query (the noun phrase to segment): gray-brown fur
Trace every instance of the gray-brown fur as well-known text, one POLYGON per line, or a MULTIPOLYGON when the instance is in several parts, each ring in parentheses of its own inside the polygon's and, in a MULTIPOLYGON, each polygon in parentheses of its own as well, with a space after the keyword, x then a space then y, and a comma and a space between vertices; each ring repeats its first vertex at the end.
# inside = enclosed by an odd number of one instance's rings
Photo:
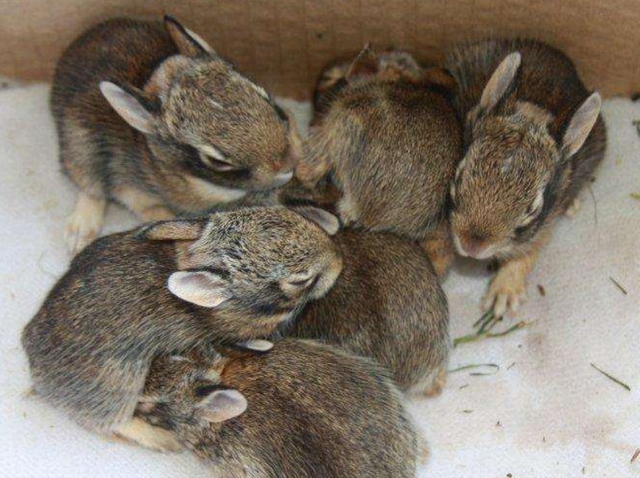
POLYGON ((361 75, 375 74, 378 79, 389 81, 397 81, 401 80, 418 82, 422 80, 425 72, 412 55, 400 50, 390 50, 379 53, 374 59, 367 46, 357 59, 365 61, 360 66, 360 71, 350 72, 354 61, 337 61, 323 70, 317 82, 313 100, 313 108, 314 116, 311 125, 318 125, 331 107, 333 102, 343 89, 348 86, 350 82, 347 78, 351 73, 351 77, 361 75))
POLYGON ((331 347, 308 341, 286 340, 278 343, 266 354, 229 359, 212 353, 160 359, 154 363, 147 381, 144 400, 138 408, 137 415, 155 425, 171 430, 185 446, 211 466, 217 476, 232 478, 347 478, 410 478, 415 476, 418 440, 399 393, 384 372, 367 360, 348 355, 331 347), (222 389, 236 390, 246 397, 248 406, 243 414, 220 423, 206 421, 208 393, 222 389))
POLYGON ((445 65, 455 77, 459 85, 457 100, 460 115, 465 118, 466 155, 459 168, 452 188, 453 202, 452 227, 460 245, 467 244, 469 249, 491 247, 492 255, 504 258, 529 252, 539 233, 570 206, 583 186, 589 181, 604 154, 606 143, 605 127, 600 115, 582 146, 568 158, 563 145, 563 138, 575 113, 589 96, 571 60, 558 50, 535 40, 499 40, 495 39, 464 45, 450 52, 445 65), (521 62, 516 77, 504 96, 490 112, 477 105, 489 80, 501 61, 514 52, 520 52, 521 62), (538 194, 542 202, 536 204, 538 194))
POLYGON ((215 212, 235 210, 247 207, 257 207, 283 205, 286 206, 294 206, 303 204, 316 206, 332 214, 336 214, 336 204, 339 199, 340 194, 334 185, 328 182, 324 182, 315 186, 310 188, 305 186, 295 177, 285 185, 277 189, 264 191, 258 191, 248 194, 242 198, 231 202, 217 205, 211 208, 210 212, 215 212))
POLYGON ((227 200, 207 191, 206 183, 247 191, 267 189, 278 185, 277 175, 292 172, 295 152, 290 147, 288 118, 265 92, 240 74, 214 52, 205 50, 189 40, 185 29, 171 18, 159 23, 126 19, 113 19, 94 26, 73 42, 63 54, 56 69, 51 97, 51 107, 57 125, 63 170, 89 196, 110 198, 132 207, 124 192, 131 188, 150 196, 177 213, 201 213, 217 202, 227 200), (151 131, 144 134, 130 126, 110 105, 100 91, 99 84, 105 81, 112 82, 133 96, 151 116, 151 131), (203 161, 199 154, 203 147, 213 147, 224 154, 224 161, 233 165, 233 171, 220 171, 203 161), (191 177, 206 182, 200 187, 192 186, 191 177))
POLYGON ((418 245, 389 233, 375 233, 353 230, 343 230, 333 238, 343 257, 343 269, 334 286, 324 297, 307 305, 299 317, 287 327, 286 334, 294 337, 314 339, 343 348, 351 353, 372 358, 392 372, 392 376, 402 391, 425 392, 431 388, 440 371, 446 368, 450 342, 448 330, 449 315, 446 298, 426 254, 418 245))
POLYGON ((423 240, 445 217, 445 207, 449 186, 461 154, 461 128, 454 109, 449 100, 453 79, 441 69, 421 69, 409 54, 398 52, 374 53, 366 48, 350 66, 340 65, 333 67, 321 78, 316 96, 316 125, 308 140, 306 156, 297 169, 300 179, 313 183, 329 170, 343 194, 338 209, 343 220, 376 231, 391 231, 412 239, 423 240))
MULTIPOLYGON (((319 226, 282 206, 215 214, 207 218, 161 222, 134 231, 110 235, 96 241, 74 259, 69 270, 52 289, 41 308, 24 330, 21 340, 28 357, 36 391, 54 405, 64 409, 81 424, 103 431, 113 430, 130 417, 140 394, 150 362, 156 355, 190 347, 209 340, 232 342, 268 336, 279 325, 290 318, 309 299, 320 297, 330 288, 340 271, 341 260, 329 237, 319 226), (319 278, 312 284, 297 284, 310 270, 319 278), (217 301, 201 308, 204 299, 217 301), (193 283, 202 284, 194 294, 193 283)), ((299 209, 301 215, 314 211, 299 209)))

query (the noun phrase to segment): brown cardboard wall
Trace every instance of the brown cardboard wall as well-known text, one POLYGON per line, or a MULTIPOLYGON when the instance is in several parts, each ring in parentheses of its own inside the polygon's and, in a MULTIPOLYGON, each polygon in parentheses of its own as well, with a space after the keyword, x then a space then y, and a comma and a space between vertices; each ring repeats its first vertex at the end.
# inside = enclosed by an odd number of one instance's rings
POLYGON ((575 60, 586 82, 606 94, 630 94, 640 89, 640 0, 311 0, 163 0, 153 1, 131 0, 0 0, 0 74, 32 80, 48 80, 60 53, 70 41, 84 29, 105 18, 129 15, 155 17, 170 13, 210 41, 215 48, 244 72, 277 94, 302 97, 308 94, 320 69, 335 57, 353 54, 369 41, 378 47, 393 46, 406 49, 423 61, 438 62, 447 47, 457 41, 490 35, 523 35, 537 37, 563 49, 575 60))

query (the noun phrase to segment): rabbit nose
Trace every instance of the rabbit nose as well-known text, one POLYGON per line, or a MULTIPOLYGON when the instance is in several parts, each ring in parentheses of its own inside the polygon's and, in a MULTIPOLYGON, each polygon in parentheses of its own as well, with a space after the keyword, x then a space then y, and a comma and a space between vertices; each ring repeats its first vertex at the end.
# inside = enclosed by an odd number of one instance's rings
POLYGON ((485 249, 485 244, 472 241, 468 241, 463 244, 463 248, 467 254, 471 257, 477 258, 482 255, 485 249))
POLYGON ((289 170, 291 171, 281 172, 277 173, 274 177, 272 184, 274 187, 278 187, 283 185, 290 181, 292 179, 293 175, 293 170, 289 170))
POLYGON ((488 253, 489 246, 484 238, 461 236, 458 241, 458 246, 459 251, 462 255, 467 256, 478 259, 485 259, 489 257, 488 253))

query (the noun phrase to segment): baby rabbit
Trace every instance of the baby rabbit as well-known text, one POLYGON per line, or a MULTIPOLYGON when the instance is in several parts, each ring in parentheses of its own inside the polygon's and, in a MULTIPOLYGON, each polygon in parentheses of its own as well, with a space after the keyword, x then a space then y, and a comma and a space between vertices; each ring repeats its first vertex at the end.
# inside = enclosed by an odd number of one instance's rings
POLYGON ((295 337, 315 339, 344 349, 351 353, 372 358, 392 372, 392 377, 400 388, 413 394, 433 395, 439 393, 446 378, 446 368, 450 344, 448 329, 449 314, 446 298, 427 256, 418 245, 390 233, 379 233, 351 230, 343 230, 332 239, 343 257, 343 269, 334 286, 323 298, 308 304, 299 317, 284 327, 284 334, 295 337))
POLYGON ((107 201, 114 200, 127 207, 144 221, 170 219, 176 214, 203 214, 213 205, 239 199, 249 192, 273 188, 284 184, 292 177, 296 150, 300 148, 294 126, 266 92, 236 71, 201 38, 170 17, 165 17, 164 24, 127 19, 113 19, 94 26, 73 42, 63 54, 56 69, 51 96, 51 107, 58 130, 62 168, 81 190, 77 204, 66 231, 67 241, 74 253, 96 237, 101 228, 107 201))
POLYGON ((590 94, 581 81, 571 60, 554 48, 535 40, 489 40, 464 46, 450 53, 445 64, 456 78, 460 87, 457 100, 460 114, 466 118, 466 154, 458 166, 451 188, 452 206, 451 223, 456 248, 461 255, 479 259, 496 258, 502 262, 487 294, 484 307, 501 317, 507 309, 515 312, 525 295, 525 281, 534 264, 540 249, 548 239, 552 223, 571 207, 584 184, 588 182, 603 157, 606 145, 606 130, 600 114, 601 101, 599 93, 590 94))
MULTIPOLYGON (((355 74, 371 74, 387 81, 398 81, 403 79, 415 82, 419 82, 425 74, 424 70, 418 63, 412 55, 400 50, 390 50, 375 54, 371 52, 368 44, 355 60, 363 63, 345 62, 338 62, 322 71, 314 92, 313 105, 314 115, 312 121, 312 125, 320 124, 338 93, 348 85, 347 77, 352 66, 356 66, 355 74)), ((433 74, 436 70, 429 72, 433 74)))
POLYGON ((367 360, 351 356, 330 347, 307 341, 286 340, 278 343, 267 354, 239 357, 220 356, 212 350, 180 356, 161 357, 152 365, 136 415, 156 427, 162 427, 175 435, 180 442, 212 467, 215 476, 230 478, 409 478, 415 476, 418 440, 399 393, 383 372, 367 360))
POLYGON ((172 448, 172 441, 164 434, 131 420, 151 361, 157 355, 194 346, 205 341, 237 342, 268 336, 309 300, 322 297, 333 284, 341 269, 341 257, 323 228, 333 233, 337 230, 337 218, 319 209, 299 208, 297 213, 282 207, 248 209, 212 215, 208 218, 159 222, 134 231, 111 235, 95 241, 73 260, 69 270, 53 288, 39 311, 23 331, 22 343, 28 357, 36 392, 54 405, 62 408, 81 424, 101 432, 115 432, 149 447, 161 449, 172 448))
POLYGON ((366 47, 351 65, 339 65, 328 69, 320 80, 315 98, 316 110, 315 126, 308 139, 306 157, 297 165, 296 176, 311 187, 329 171, 343 194, 338 206, 339 215, 346 224, 354 224, 370 230, 395 232, 412 240, 423 241, 438 270, 441 262, 440 255, 453 256, 453 247, 439 251, 438 246, 448 238, 446 206, 448 190, 461 155, 461 126, 449 98, 455 84, 453 78, 441 68, 422 69, 408 53, 395 51, 376 54, 366 47))

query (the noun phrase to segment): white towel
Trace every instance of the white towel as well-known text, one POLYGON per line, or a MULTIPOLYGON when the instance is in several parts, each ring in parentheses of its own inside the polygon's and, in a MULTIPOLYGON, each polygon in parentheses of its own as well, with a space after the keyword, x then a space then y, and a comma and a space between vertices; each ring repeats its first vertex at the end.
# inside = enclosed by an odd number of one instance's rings
MULTIPOLYGON (((412 402, 410 407, 432 450, 428 464, 420 469, 419 477, 454 477, 469 478, 625 477, 640 476, 640 458, 631 466, 632 453, 640 446, 640 202, 629 195, 640 192, 640 138, 631 121, 640 118, 640 105, 619 98, 604 103, 609 136, 609 151, 592 187, 595 204, 587 191, 582 194, 582 208, 573 219, 561 219, 529 282, 529 297, 517 319, 534 322, 530 327, 507 336, 461 346, 452 353, 451 368, 473 363, 495 363, 501 367, 495 375, 469 376, 473 370, 452 373, 441 397, 412 402), (631 386, 631 393, 591 368, 591 362, 631 386), (625 296, 609 279, 616 279, 628 291, 625 296), (547 291, 543 298, 537 290, 538 283, 547 291)), ((41 85, 0 91, 0 309, 3 313, 0 345, 3 360, 0 377, 0 475, 10 477, 176 477, 195 478, 212 476, 208 469, 189 454, 163 455, 118 442, 112 442, 87 432, 38 399, 24 396, 30 387, 26 360, 19 343, 21 329, 37 310, 51 286, 69 264, 63 240, 64 224, 73 207, 76 189, 59 170, 56 135, 48 107, 48 86, 41 85)), ((472 332, 471 324, 480 316, 479 303, 489 278, 483 265, 460 263, 446 280, 454 337, 472 332)), ((116 206, 110 206, 104 233, 127 229, 137 224, 133 216, 116 206)), ((291 103, 304 118, 309 106, 291 103)))

